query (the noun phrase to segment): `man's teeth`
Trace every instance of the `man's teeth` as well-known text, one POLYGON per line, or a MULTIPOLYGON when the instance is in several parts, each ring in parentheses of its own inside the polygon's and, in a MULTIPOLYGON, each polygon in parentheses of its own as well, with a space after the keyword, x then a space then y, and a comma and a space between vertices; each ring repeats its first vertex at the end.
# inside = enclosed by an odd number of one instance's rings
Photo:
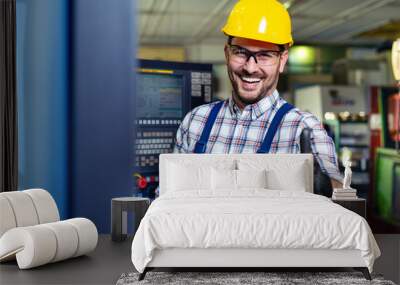
POLYGON ((242 80, 249 83, 256 83, 260 82, 260 78, 245 77, 241 77, 242 80))

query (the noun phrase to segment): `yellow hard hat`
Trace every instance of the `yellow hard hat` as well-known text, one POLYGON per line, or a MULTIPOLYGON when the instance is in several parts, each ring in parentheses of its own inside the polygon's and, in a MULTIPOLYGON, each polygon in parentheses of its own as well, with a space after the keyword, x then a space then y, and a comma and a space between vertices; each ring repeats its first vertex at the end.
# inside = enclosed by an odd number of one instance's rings
POLYGON ((235 5, 231 12, 225 25, 222 30, 227 36, 239 37, 274 43, 275 44, 287 44, 292 45, 293 41, 291 33, 291 21, 288 12, 282 4, 275 0, 239 0, 235 5))

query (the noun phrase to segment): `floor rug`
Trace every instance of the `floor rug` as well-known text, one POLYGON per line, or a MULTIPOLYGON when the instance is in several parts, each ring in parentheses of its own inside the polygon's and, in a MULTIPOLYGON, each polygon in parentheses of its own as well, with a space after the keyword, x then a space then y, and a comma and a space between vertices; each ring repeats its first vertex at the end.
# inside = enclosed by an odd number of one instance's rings
POLYGON ((395 285, 394 282, 386 280, 380 275, 376 275, 372 274, 372 281, 366 280, 361 272, 156 272, 152 271, 147 273, 144 280, 138 281, 139 273, 132 273, 122 274, 116 285, 139 285, 153 284, 162 285, 166 284, 175 285, 195 284, 232 285, 260 284, 275 285, 281 284, 286 285, 308 284, 341 285, 375 284, 384 285, 395 285))

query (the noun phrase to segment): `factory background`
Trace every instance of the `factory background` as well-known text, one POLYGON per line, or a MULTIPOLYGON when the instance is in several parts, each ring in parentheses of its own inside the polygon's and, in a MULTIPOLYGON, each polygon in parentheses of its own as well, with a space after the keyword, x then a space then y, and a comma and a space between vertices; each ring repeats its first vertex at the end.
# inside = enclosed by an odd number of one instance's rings
MULTIPOLYGON (((223 49, 226 38, 220 30, 235 1, 143 0, 139 1, 119 0, 117 5, 111 1, 87 0, 81 1, 55 0, 16 0, 16 68, 18 139, 18 189, 45 188, 54 196, 63 218, 78 216, 90 218, 97 226, 100 232, 110 232, 110 201, 113 197, 134 195, 155 198, 158 181, 158 154, 172 152, 176 129, 187 112, 199 105, 228 98, 231 93, 223 49)), ((357 0, 345 1, 311 0, 303 1, 289 0, 283 1, 291 14, 295 44, 290 50, 288 64, 279 81, 278 88, 281 96, 301 109, 312 112, 322 121, 334 140, 340 162, 349 157, 353 164, 353 187, 357 189, 360 197, 367 199, 368 222, 375 234, 400 234, 400 96, 398 82, 393 71, 399 63, 393 60, 392 45, 400 36, 400 0, 357 0)))
MULTIPOLYGON (((199 1, 177 0, 118 0, 118 5, 108 0, 15 0, 15 19, 16 131, 13 135, 18 151, 13 157, 17 171, 13 183, 4 185, 8 190, 43 188, 49 191, 55 199, 63 219, 77 216, 91 218, 101 233, 110 233, 110 202, 113 197, 130 196, 156 197, 158 182, 158 154, 172 152, 176 130, 187 112, 199 105, 228 98, 231 93, 231 84, 228 77, 223 49, 226 38, 220 30, 236 0, 207 0, 199 1)), ((335 142, 341 172, 343 160, 352 160, 353 177, 352 185, 367 202, 367 219, 379 243, 385 241, 392 255, 385 257, 400 263, 398 235, 400 231, 400 113, 399 70, 399 55, 393 52, 395 41, 400 38, 400 0, 395 0, 282 0, 292 17, 294 45, 289 52, 289 62, 278 83, 278 90, 283 98, 305 111, 310 111, 320 119, 335 142)))
MULTIPOLYGON (((110 197, 121 195, 136 195, 153 196, 158 183, 158 154, 171 151, 177 127, 186 113, 197 105, 228 98, 232 92, 227 74, 223 46, 226 40, 220 30, 227 13, 236 1, 207 1, 200 3, 193 1, 121 1, 117 7, 104 0, 100 6, 95 0, 77 1, 29 1, 21 0, 17 3, 17 47, 19 150, 19 185, 21 189, 40 186, 48 189, 55 195, 63 216, 85 215, 97 221, 102 231, 109 230, 109 217, 103 213, 108 210, 110 197), (159 103, 163 91, 173 95, 168 102, 159 103), (99 202, 103 208, 89 206, 99 202)), ((334 138, 340 162, 349 155, 353 163, 353 187, 357 188, 361 197, 367 198, 371 221, 376 217, 378 221, 372 225, 379 231, 398 231, 400 218, 400 171, 396 146, 398 139, 398 107, 399 97, 391 59, 392 42, 397 38, 399 29, 398 1, 352 1, 330 4, 326 1, 287 1, 292 20, 295 44, 290 50, 287 68, 280 78, 278 88, 281 96, 301 109, 312 112, 323 122, 334 138)))

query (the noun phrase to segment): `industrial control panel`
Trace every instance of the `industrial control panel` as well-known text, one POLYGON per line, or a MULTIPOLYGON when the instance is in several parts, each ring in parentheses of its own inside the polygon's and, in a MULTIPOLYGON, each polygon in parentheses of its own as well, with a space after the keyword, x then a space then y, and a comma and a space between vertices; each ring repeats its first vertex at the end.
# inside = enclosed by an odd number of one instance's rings
POLYGON ((212 64, 184 63, 144 60, 140 60, 137 71, 136 84, 136 94, 135 105, 136 111, 135 126, 134 163, 135 195, 152 198, 156 195, 155 191, 158 186, 158 171, 159 155, 165 153, 171 153, 174 149, 176 132, 185 115, 192 109, 203 104, 210 103, 212 99, 212 64))

